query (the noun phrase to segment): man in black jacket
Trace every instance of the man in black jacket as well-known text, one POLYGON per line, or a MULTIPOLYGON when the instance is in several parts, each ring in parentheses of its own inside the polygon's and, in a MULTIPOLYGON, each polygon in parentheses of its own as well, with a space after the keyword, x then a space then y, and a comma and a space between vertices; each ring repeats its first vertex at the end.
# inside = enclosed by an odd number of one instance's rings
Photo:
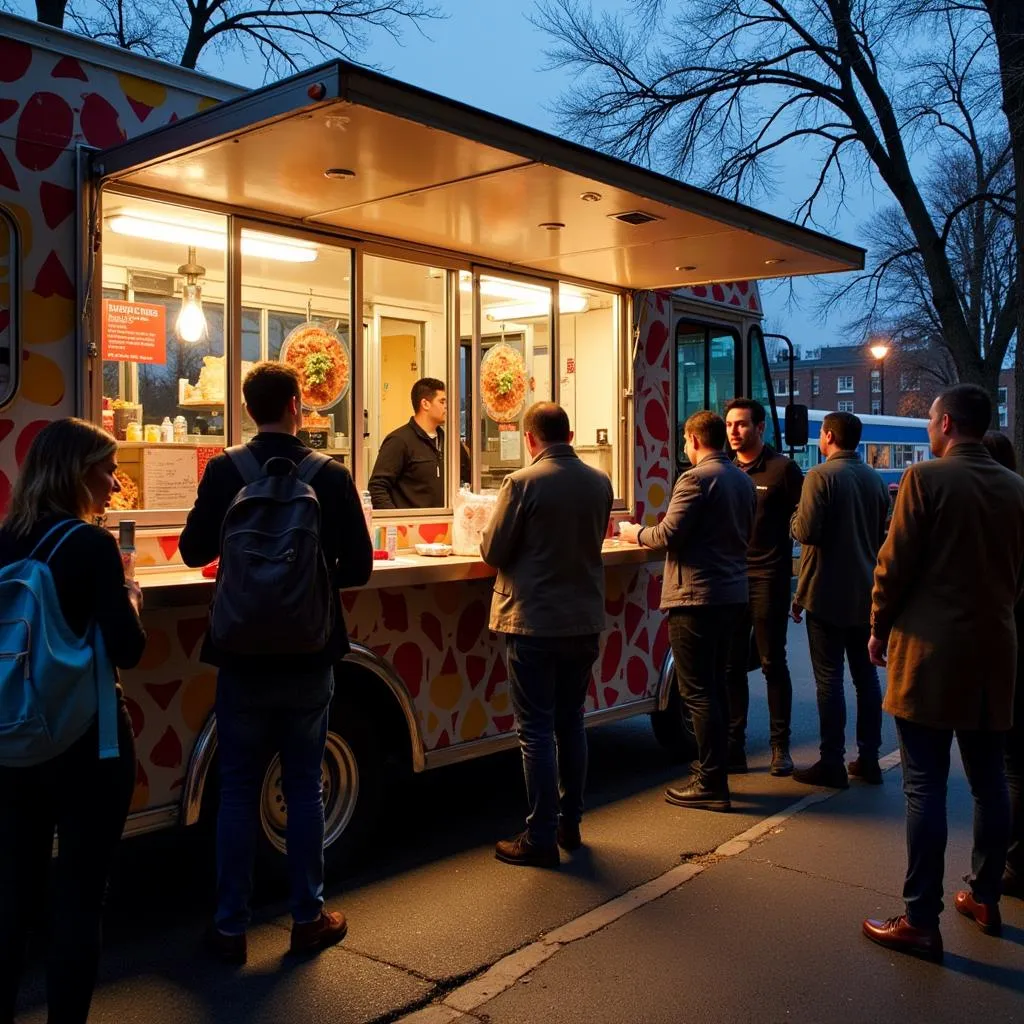
MULTIPOLYGON (((343 914, 323 910, 323 815, 321 771, 333 685, 333 665, 350 650, 337 589, 366 584, 372 569, 372 550, 360 500, 348 471, 337 461, 325 463, 311 481, 321 512, 320 545, 333 581, 331 592, 333 627, 325 649, 314 653, 249 656, 218 650, 207 633, 201 658, 219 668, 216 698, 220 779, 220 803, 217 826, 217 912, 207 938, 212 953, 226 963, 239 964, 246 960, 246 929, 250 919, 249 901, 259 822, 259 796, 270 748, 281 752, 282 783, 288 806, 287 838, 293 924, 291 946, 294 951, 314 951, 341 940, 348 929, 343 914)), ((298 465, 310 452, 295 436, 302 422, 299 377, 288 365, 262 362, 250 371, 242 385, 246 408, 259 430, 247 447, 262 467, 270 459, 284 458, 298 465)), ((221 532, 227 510, 245 482, 229 455, 220 455, 209 462, 178 545, 185 565, 202 566, 220 554, 221 532)))
POLYGON ((407 423, 388 434, 382 442, 368 485, 374 509, 400 509, 441 508, 445 507, 444 429, 447 413, 447 400, 444 381, 433 378, 422 378, 413 385, 411 398, 414 414, 407 423))
POLYGON ((750 601, 737 622, 727 668, 730 711, 729 738, 729 772, 747 771, 745 744, 749 699, 748 676, 752 649, 766 681, 770 723, 771 775, 791 776, 790 734, 792 703, 792 684, 787 662, 786 642, 791 598, 792 552, 789 523, 800 499, 803 475, 796 463, 765 444, 766 408, 758 401, 737 397, 726 405, 726 429, 736 465, 752 479, 757 492, 757 508, 747 556, 750 601))

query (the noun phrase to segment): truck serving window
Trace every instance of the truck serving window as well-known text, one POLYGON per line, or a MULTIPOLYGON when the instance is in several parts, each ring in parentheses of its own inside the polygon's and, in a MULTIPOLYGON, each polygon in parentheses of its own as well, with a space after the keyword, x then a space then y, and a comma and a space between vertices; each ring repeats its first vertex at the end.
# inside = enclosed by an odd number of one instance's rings
POLYGON ((17 222, 4 207, 0 205, 0 407, 8 405, 17 390, 17 369, 20 365, 20 345, 21 257, 20 234, 17 222))

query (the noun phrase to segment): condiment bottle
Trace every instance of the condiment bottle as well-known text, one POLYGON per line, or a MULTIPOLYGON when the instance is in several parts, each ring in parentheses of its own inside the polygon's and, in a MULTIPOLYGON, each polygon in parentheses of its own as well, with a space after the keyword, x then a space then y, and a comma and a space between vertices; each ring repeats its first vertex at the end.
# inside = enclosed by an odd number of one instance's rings
POLYGON ((185 443, 187 440, 187 423, 184 415, 178 415, 173 422, 173 439, 175 443, 185 443))
POLYGON ((373 510, 372 499, 369 491, 365 490, 361 492, 361 502, 368 533, 372 539, 373 536, 373 527, 372 518, 373 510))
POLYGON ((132 520, 121 520, 119 524, 119 537, 118 542, 121 554, 122 563, 126 580, 135 579, 136 557, 135 536, 136 522, 132 520))
POLYGON ((142 425, 136 421, 129 421, 126 426, 125 431, 125 439, 129 442, 141 442, 143 439, 143 430, 142 425))
POLYGON ((159 438, 162 443, 172 443, 174 440, 174 428, 169 416, 165 416, 160 426, 160 436, 159 438))

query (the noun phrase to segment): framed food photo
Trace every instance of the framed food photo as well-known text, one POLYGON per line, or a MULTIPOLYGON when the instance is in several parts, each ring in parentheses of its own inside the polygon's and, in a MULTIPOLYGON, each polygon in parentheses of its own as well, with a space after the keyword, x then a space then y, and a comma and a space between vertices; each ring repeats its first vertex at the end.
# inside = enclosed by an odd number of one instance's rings
POLYGON ((489 419, 497 423, 518 422, 524 411, 528 395, 529 377, 525 360, 521 352, 505 341, 501 341, 491 347, 481 360, 481 399, 484 410, 489 419))
POLYGON ((320 413, 335 406, 348 395, 351 384, 351 355, 348 343, 334 328, 323 322, 308 320, 292 329, 284 340, 280 352, 280 361, 293 367, 299 375, 303 408, 320 413))

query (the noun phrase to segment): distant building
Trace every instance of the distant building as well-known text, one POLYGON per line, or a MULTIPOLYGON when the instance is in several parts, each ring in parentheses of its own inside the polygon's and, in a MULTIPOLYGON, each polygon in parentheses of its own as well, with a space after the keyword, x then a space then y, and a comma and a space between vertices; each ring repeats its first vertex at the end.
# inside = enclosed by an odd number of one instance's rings
MULTIPOLYGON (((811 408, 867 414, 882 414, 898 416, 926 417, 932 401, 951 379, 951 367, 943 365, 948 358, 928 352, 893 348, 884 361, 884 404, 882 400, 883 373, 865 345, 847 346, 795 347, 793 400, 811 408)), ((780 346, 775 350, 769 348, 771 371, 777 404, 784 406, 789 400, 788 348, 780 346)), ((998 398, 998 421, 1000 428, 1010 431, 1014 415, 1013 372, 1004 369, 1000 375, 998 398)))

